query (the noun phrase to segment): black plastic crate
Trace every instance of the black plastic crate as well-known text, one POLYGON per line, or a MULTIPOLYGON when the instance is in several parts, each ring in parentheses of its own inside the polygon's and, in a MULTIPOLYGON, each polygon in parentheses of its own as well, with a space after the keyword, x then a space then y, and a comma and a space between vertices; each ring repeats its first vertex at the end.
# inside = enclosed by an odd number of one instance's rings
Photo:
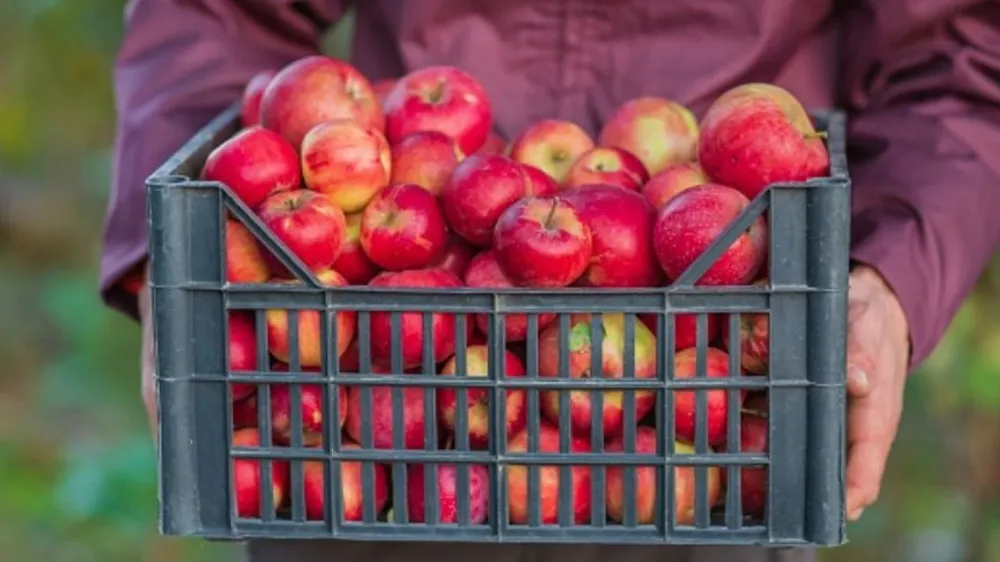
MULTIPOLYGON (((354 540, 419 540, 481 542, 736 545, 838 545, 844 543, 845 372, 850 190, 844 147, 844 116, 837 112, 817 116, 817 126, 828 133, 832 176, 798 184, 771 185, 688 271, 670 287, 633 290, 532 290, 324 288, 224 185, 196 180, 208 152, 239 129, 236 106, 209 123, 147 181, 157 382, 160 417, 159 462, 160 526, 163 533, 226 539, 263 538, 332 538, 354 540), (556 378, 538 377, 539 337, 530 334, 524 348, 526 377, 505 377, 499 354, 491 351, 488 377, 433 376, 440 369, 426 350, 420 374, 403 374, 399 348, 401 311, 420 314, 426 330, 433 312, 455 313, 457 373, 466 370, 467 331, 475 313, 489 315, 489 349, 504 349, 504 314, 525 313, 533 329, 541 313, 557 313, 564 351, 569 313, 590 313, 593 330, 606 314, 622 314, 625 340, 623 379, 568 378, 564 361, 556 378), (636 391, 653 390, 657 401, 647 419, 656 432, 656 454, 603 453, 601 421, 580 439, 590 440, 591 453, 570 453, 570 423, 559 423, 560 452, 507 452, 506 402, 512 389, 525 389, 528 451, 538 450, 541 393, 548 389, 623 390, 624 451, 636 451, 636 391), (366 425, 360 448, 348 449, 331 413, 343 406, 336 385, 360 388, 391 387, 393 409, 402 411, 402 386, 423 387, 424 449, 403 450, 401 416, 393 416, 393 449, 371 449, 371 424, 366 425), (481 524, 468 522, 474 507, 467 493, 456 494, 456 523, 438 523, 438 502, 426 502, 425 523, 407 523, 406 467, 417 463, 455 464, 459 492, 468 487, 470 464, 486 466, 489 483, 487 516, 481 524), (706 287, 692 285, 720 253, 763 212, 770 233, 768 286, 706 287), (729 353, 729 377, 706 380, 709 314, 737 341, 741 314, 769 315, 769 373, 765 376, 741 376, 740 354, 729 353), (324 366, 320 373, 302 372, 297 352, 292 354, 287 372, 271 371, 264 328, 264 310, 284 309, 292 325, 305 310, 321 311, 324 366), (301 282, 299 286, 226 284, 224 228, 227 213, 242 222, 301 282), (709 450, 706 422, 709 389, 723 389, 728 399, 726 443, 739 443, 740 390, 765 392, 769 408, 767 453, 739 453, 724 446, 709 450), (358 333, 367 333, 373 313, 390 311, 393 341, 392 374, 371 374, 370 340, 358 337, 360 373, 341 373, 336 350, 336 311, 358 311, 358 333), (486 449, 470 448, 467 417, 457 416, 453 450, 439 440, 436 388, 485 389, 489 397, 489 440, 486 449), (264 487, 259 498, 260 518, 239 518, 234 505, 233 461, 258 457, 263 482, 288 460, 290 491, 278 506, 264 487), (228 311, 256 310, 258 372, 228 373, 228 311), (261 447, 232 446, 231 383, 256 384, 261 447), (698 376, 682 380, 674 377, 674 319, 678 313, 696 315, 698 376), (633 342, 641 314, 654 315, 659 337, 654 378, 635 379, 633 342), (756 518, 742 515, 739 470, 751 466, 766 467, 769 481, 765 514, 756 518), (696 391, 696 429, 693 455, 675 453, 675 391, 696 391), (323 385, 322 446, 303 447, 301 387, 305 384, 323 385), (362 462, 363 505, 357 522, 345 520, 344 499, 333 487, 352 460, 362 462), (291 443, 278 445, 271 434, 270 385, 291 385, 291 443), (622 522, 608 519, 605 498, 608 471, 629 465, 652 466, 652 492, 632 468, 624 468, 622 522), (303 462, 307 460, 323 463, 323 514, 318 521, 306 516, 303 462), (558 466, 558 518, 544 525, 539 510, 542 466, 558 466), (673 466, 693 467, 695 508, 678 521, 673 466), (570 465, 589 467, 591 505, 573 517, 569 485, 572 480, 570 465), (526 504, 517 506, 525 522, 510 522, 510 474, 527 474, 526 504), (725 479, 724 506, 708 506, 709 472, 716 465, 725 479), (372 491, 378 469, 391 485, 386 509, 377 509, 372 491), (655 501, 651 523, 637 524, 636 492, 655 501)), ((370 421, 374 412, 370 390, 360 390, 361 418, 370 421)), ((425 497, 437 497, 438 479, 423 478, 425 497)), ((591 370, 601 369, 600 345, 591 345, 591 370)), ((559 392, 559 410, 565 422, 569 393, 559 392)), ((591 394, 592 412, 603 411, 601 392, 591 394)), ((468 402, 467 390, 457 391, 459 412, 468 402)), ((289 347, 298 350, 298 337, 292 334, 289 347)))

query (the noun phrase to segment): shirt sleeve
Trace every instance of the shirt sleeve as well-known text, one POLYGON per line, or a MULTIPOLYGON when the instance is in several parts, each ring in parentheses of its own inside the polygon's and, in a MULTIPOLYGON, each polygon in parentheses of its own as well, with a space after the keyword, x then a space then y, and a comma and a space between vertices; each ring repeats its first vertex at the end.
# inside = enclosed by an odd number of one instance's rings
POLYGON ((852 259, 877 269, 896 293, 909 323, 912 369, 918 366, 933 350, 1000 243, 1000 12, 994 2, 911 0, 861 0, 846 14, 845 93, 850 120, 848 138, 853 194, 852 259))
POLYGON ((147 229, 145 217, 145 179, 204 124, 240 97, 247 81, 258 71, 278 68, 299 57, 317 53, 322 32, 342 15, 350 1, 313 1, 274 0, 249 2, 238 0, 131 0, 126 7, 124 39, 117 56, 114 75, 118 121, 113 162, 113 184, 106 217, 100 284, 101 295, 107 304, 134 317, 137 313, 134 293, 128 290, 128 274, 137 272, 147 253, 147 229))

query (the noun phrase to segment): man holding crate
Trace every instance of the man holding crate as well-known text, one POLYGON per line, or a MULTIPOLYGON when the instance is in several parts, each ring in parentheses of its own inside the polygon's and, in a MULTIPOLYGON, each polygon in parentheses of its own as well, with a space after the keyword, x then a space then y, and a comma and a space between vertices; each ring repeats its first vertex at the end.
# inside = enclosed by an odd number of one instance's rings
MULTIPOLYGON (((994 2, 971 0, 756 0, 624 1, 371 0, 357 3, 353 63, 370 78, 394 77, 424 66, 450 64, 476 73, 494 101, 498 130, 509 138, 538 118, 572 119, 593 134, 614 107, 638 95, 661 95, 701 111, 715 95, 740 82, 763 81, 785 86, 810 107, 845 106, 850 116, 849 146, 854 195, 849 340, 847 514, 854 521, 875 499, 900 416, 905 378, 931 352, 1000 241, 1000 80, 1000 10, 994 2)), ((146 177, 208 120, 237 99, 251 75, 315 52, 322 32, 346 14, 350 1, 132 0, 126 11, 126 35, 117 63, 116 88, 119 117, 114 190, 109 207, 101 291, 108 303, 143 320, 143 396, 155 421, 149 295, 143 286, 136 297, 122 280, 144 262, 147 239, 143 188, 146 177)), ((502 562, 571 559, 581 562, 617 559, 707 562, 718 561, 813 560, 809 550, 479 545, 253 542, 249 556, 254 562, 376 558, 427 561, 455 556, 502 562)))

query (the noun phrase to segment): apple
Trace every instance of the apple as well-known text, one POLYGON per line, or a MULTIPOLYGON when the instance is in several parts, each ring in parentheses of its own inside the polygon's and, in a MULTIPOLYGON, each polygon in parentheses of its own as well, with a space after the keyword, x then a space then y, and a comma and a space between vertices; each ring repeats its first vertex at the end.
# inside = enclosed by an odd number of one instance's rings
POLYGON ((825 146, 822 133, 816 131, 810 118, 800 102, 788 91, 776 85, 760 83, 750 83, 735 87, 722 94, 709 108, 702 119, 701 134, 698 143, 698 161, 712 181, 737 189, 751 200, 772 183, 802 181, 827 175, 829 168, 829 156, 825 146))
POLYGON ((309 130, 302 141, 301 158, 303 178, 307 187, 325 195, 346 213, 352 213, 364 209, 378 191, 388 184, 391 172, 391 150, 384 136, 377 129, 363 127, 349 120, 323 122, 309 130))
POLYGON ((238 401, 235 401, 232 406, 232 416, 233 430, 258 427, 258 417, 257 398, 255 392, 238 401))
POLYGON ((361 224, 363 213, 359 212, 346 215, 345 220, 345 234, 340 253, 333 264, 332 268, 342 275, 350 285, 365 285, 380 271, 379 267, 371 261, 361 246, 360 239, 361 224))
POLYGON ((419 131, 435 131, 443 133, 455 139, 463 154, 473 154, 484 145, 491 130, 493 114, 490 102, 483 86, 467 72, 452 66, 432 66, 414 71, 401 78, 387 96, 384 104, 386 120, 386 135, 394 145, 410 134, 419 131))
MULTIPOLYGON (((343 212, 325 195, 304 188, 291 191, 282 191, 267 198, 258 211, 259 217, 278 239, 310 270, 317 271, 331 267, 340 254, 346 230, 346 220, 343 212)), ((275 274, 286 273, 285 267, 266 251, 264 256, 275 274)))
MULTIPOLYGON (((245 311, 235 310, 230 312, 228 318, 229 346, 229 370, 233 373, 252 371, 257 371, 257 339, 253 313, 245 311)), ((252 384, 242 383, 234 383, 231 388, 232 398, 234 402, 242 400, 254 393, 256 386, 252 384)))
POLYGON ((477 152, 477 154, 485 154, 504 155, 508 144, 506 140, 499 134, 491 131, 488 136, 486 141, 483 145, 477 152))
POLYGON ((521 164, 529 180, 529 187, 525 194, 533 196, 542 197, 552 196, 557 194, 561 190, 561 186, 550 176, 545 172, 534 166, 527 164, 521 164))
POLYGON ((598 138, 599 146, 620 148, 640 158, 650 176, 657 174, 672 164, 695 160, 699 130, 698 122, 692 112, 681 104, 663 98, 653 97, 640 97, 624 103, 607 121, 598 138))
MULTIPOLYGON (((458 482, 458 468, 453 464, 437 464, 434 471, 437 486, 438 522, 445 523, 458 523, 458 496, 460 492, 458 482)), ((480 464, 469 464, 468 469, 469 518, 467 524, 478 525, 485 522, 489 513, 490 480, 487 466, 480 464)), ((425 523, 426 501, 424 484, 425 472, 424 464, 412 464, 407 467, 407 505, 408 521, 412 523, 425 523)))
MULTIPOLYGON (((410 368, 422 365, 424 338, 431 337, 434 354, 434 364, 444 360, 453 353, 455 344, 455 314, 432 313, 432 334, 425 334, 423 330, 422 312, 402 312, 401 317, 402 360, 404 368, 410 368)), ((447 270, 437 268, 433 269, 409 270, 397 272, 382 272, 371 281, 369 286, 374 287, 403 288, 454 288, 462 286, 460 280, 447 270)), ((371 332, 370 337, 372 361, 390 364, 392 347, 391 312, 371 312, 370 319, 371 332)))
MULTIPOLYGON (((379 515, 387 504, 389 497, 389 478, 386 465, 372 463, 374 490, 366 490, 363 486, 364 463, 360 461, 340 461, 340 495, 343 508, 343 521, 363 521, 363 505, 366 500, 374 501, 374 514, 379 515)), ((310 520, 323 520, 326 495, 325 490, 325 481, 326 463, 322 461, 304 461, 303 466, 303 481, 306 517, 310 520)), ((361 448, 358 444, 345 440, 341 444, 341 450, 356 450, 361 448)), ((334 512, 333 517, 338 517, 334 512)))
POLYGON ((444 250, 449 236, 443 213, 435 196, 425 189, 415 184, 397 184, 386 187, 378 193, 364 211, 361 225, 360 242, 367 256, 376 264, 384 269, 395 271, 418 269, 427 265, 444 250))
MULTIPOLYGON (((674 313, 674 349, 679 350, 697 346, 697 314, 674 313)), ((709 343, 714 342, 720 331, 723 322, 721 316, 716 314, 708 314, 706 324, 705 341, 709 343)), ((658 318, 656 314, 640 314, 639 318, 660 341, 666 337, 659 333, 658 318)))
POLYGON ((663 278, 652 242, 652 235, 656 217, 656 211, 641 194, 608 185, 588 185, 564 190, 560 197, 573 208, 592 234, 592 256, 583 274, 575 283, 579 285, 597 287, 650 287, 659 285, 663 278))
POLYGON ((323 122, 347 119, 357 122, 361 127, 382 130, 384 121, 382 113, 370 83, 356 68, 343 61, 320 55, 313 55, 300 58, 288 64, 275 75, 265 90, 261 101, 260 120, 263 126, 282 135, 295 147, 299 148, 307 132, 323 122))
MULTIPOLYGON (((769 482, 767 466, 742 466, 739 470, 740 474, 741 500, 743 514, 759 518, 763 517, 767 501, 769 482)), ((741 416, 739 453, 767 454, 768 448, 769 423, 767 417, 757 414, 744 411, 741 416)))
MULTIPOLYGON (((707 424, 708 444, 713 447, 725 442, 727 428, 728 390, 722 387, 705 391, 707 419, 701 421, 707 424)), ((690 443, 695 443, 697 422, 697 392, 693 390, 675 390, 674 394, 675 432, 677 439, 690 443)), ((718 348, 710 347, 706 351, 706 364, 704 368, 705 375, 709 378, 725 379, 730 377, 729 368, 729 355, 718 348)), ((698 377, 697 364, 697 348, 688 348, 675 353, 674 366, 674 379, 692 379, 698 377)), ((741 390, 741 402, 745 392, 741 390)))
MULTIPOLYGON (((297 310, 298 328, 299 360, 302 367, 312 367, 321 368, 323 359, 322 330, 322 310, 297 310)), ((266 313, 267 332, 270 354, 283 363, 290 363, 290 328, 288 311, 283 309, 270 309, 266 313)), ((338 357, 344 353, 354 337, 357 323, 357 311, 341 310, 336 313, 336 346, 338 357)), ((326 269, 315 274, 322 285, 329 287, 347 286, 347 282, 336 270, 326 269)), ((296 280, 276 280, 272 283, 288 285, 298 285, 303 282, 296 280)))
MULTIPOLYGON (((470 287, 485 288, 507 288, 516 286, 504 272, 497 260, 495 250, 485 250, 473 258, 469 265, 465 275, 465 284, 470 287)), ((505 342, 510 343, 526 340, 528 333, 528 314, 507 313, 504 318, 505 342)), ((481 332, 485 334, 489 333, 490 316, 486 314, 478 314, 475 318, 476 325, 481 332)), ((556 315, 552 313, 543 313, 538 315, 538 328, 541 329, 554 320, 556 315)))
POLYGON ((593 246, 591 230, 570 204, 556 197, 550 198, 531 197, 517 201, 502 213, 496 224, 493 238, 497 260, 510 279, 520 286, 541 287, 547 288, 568 286, 578 279, 586 270, 592 257, 593 246))
MULTIPOLYGON (((737 218, 750 201, 746 196, 732 188, 716 184, 705 184, 684 191, 676 196, 659 212, 653 234, 653 242, 660 265, 670 280, 676 280, 720 236, 730 223, 737 218)), ((768 240, 768 232, 763 217, 758 217, 721 255, 696 283, 700 285, 743 285, 754 279, 765 259, 768 240)))
POLYGON ((442 268, 450 272, 460 279, 463 279, 470 263, 475 254, 475 249, 455 234, 450 234, 447 243, 441 252, 428 264, 427 268, 442 268))
MULTIPOLYGON (((347 392, 347 403, 348 409, 344 429, 349 437, 356 442, 364 445, 362 427, 368 424, 371 428, 373 449, 394 449, 394 414, 393 387, 385 386, 371 386, 371 406, 369 418, 362 418, 363 387, 349 386, 347 392)), ((402 449, 424 449, 425 442, 424 389, 417 387, 398 387, 402 402, 403 432, 400 437, 402 449)))
POLYGON ((767 390, 752 390, 747 392, 742 408, 743 412, 755 413, 766 417, 769 413, 769 399, 767 390))
POLYGON ((523 166, 504 156, 474 154, 463 160, 456 168, 440 194, 444 213, 451 230, 475 246, 488 247, 492 244, 494 228, 501 214, 510 206, 529 192, 531 184, 523 166))
MULTIPOLYGON (((241 518, 259 518, 261 514, 261 462, 270 462, 272 504, 276 509, 285 501, 288 492, 289 478, 289 467, 287 461, 269 460, 262 460, 254 458, 234 458, 232 468, 233 482, 237 516, 241 518)), ((232 437, 232 447, 237 448, 260 448, 259 432, 255 427, 235 430, 232 437)))
POLYGON ((298 188, 301 182, 301 176, 297 154, 292 146, 278 134, 258 126, 252 126, 241 131, 223 142, 208 154, 202 172, 202 180, 219 182, 227 186, 233 195, 255 211, 270 195, 298 188))
POLYGON ((380 108, 384 108, 384 103, 389 93, 396 86, 397 79, 393 78, 385 78, 376 80, 371 83, 372 87, 372 91, 378 104, 379 104, 380 108))
POLYGON ((657 210, 666 205, 675 195, 689 188, 711 182, 697 162, 684 162, 669 166, 651 178, 641 189, 643 194, 657 210))
MULTIPOLYGON (((467 408, 466 419, 470 449, 485 449, 489 447, 490 405, 492 390, 487 388, 466 388, 467 408)), ((524 389, 507 389, 506 394, 505 416, 507 436, 513 436, 523 428, 526 418, 526 393, 524 389)), ((443 425, 449 432, 454 433, 457 427, 457 415, 459 390, 455 387, 440 387, 437 391, 437 402, 439 417, 443 425)), ((485 345, 473 345, 466 348, 466 373, 468 377, 487 377, 489 366, 489 347, 485 345)), ((509 351, 504 351, 505 372, 507 377, 522 377, 526 374, 524 365, 518 357, 509 351)), ((457 357, 453 356, 440 371, 440 376, 456 376, 457 368, 457 357)))
MULTIPOLYGON (((603 379, 620 379, 625 376, 625 345, 624 314, 605 314, 602 318, 602 331, 600 339, 603 379)), ((568 360, 570 378, 589 378, 599 376, 591 371, 591 342, 595 336, 591 330, 591 318, 589 314, 573 314, 570 318, 568 360)), ((555 424, 560 420, 559 396, 561 392, 570 392, 570 410, 568 417, 575 432, 587 436, 592 424, 592 411, 591 392, 587 390, 574 390, 568 391, 549 390, 541 392, 541 408, 544 415, 555 424)), ((634 328, 634 376, 638 379, 651 379, 656 377, 656 338, 642 323, 636 322, 634 328)), ((539 339, 539 377, 560 377, 560 325, 555 321, 543 331, 539 339)), ((612 438, 624 431, 624 391, 603 391, 603 409, 601 414, 605 439, 612 438)), ((655 405, 657 393, 653 390, 636 390, 635 395, 635 420, 641 420, 655 405)))
MULTIPOLYGON (((741 366, 747 373, 759 375, 767 375, 769 359, 769 313, 746 313, 739 316, 739 352, 741 356, 741 366)), ((729 352, 737 353, 736 345, 729 340, 728 321, 726 329, 722 331, 723 342, 729 352)), ((752 285, 768 287, 768 278, 756 280, 752 285)))
POLYGON ((511 143, 510 156, 516 161, 536 167, 550 176, 559 184, 565 183, 571 168, 580 156, 594 148, 594 141, 580 126, 570 121, 547 119, 532 124, 511 143))
POLYGON ((417 184, 436 196, 442 191, 453 171, 464 156, 454 139, 443 133, 435 131, 418 131, 405 137, 391 148, 391 184, 417 184))
POLYGON ((236 220, 227 218, 225 228, 226 276, 228 283, 240 284, 265 283, 271 275, 261 247, 249 230, 236 220))
MULTIPOLYGON (((302 422, 302 444, 307 447, 322 447, 325 393, 324 385, 301 385, 300 399, 302 422)), ((290 444, 292 440, 291 401, 291 385, 270 385, 272 428, 276 440, 284 444, 290 444)), ((336 385, 338 396, 338 423, 335 430, 339 431, 346 420, 347 406, 347 397, 346 386, 336 385)))
POLYGON ((650 179, 643 163, 635 156, 629 152, 619 148, 607 147, 596 147, 581 155, 572 166, 565 182, 566 187, 572 187, 595 184, 609 185, 632 191, 639 191, 643 185, 650 179))
POLYGON ((259 72, 253 75, 244 88, 242 96, 241 111, 241 122, 244 127, 251 127, 259 124, 260 118, 260 106, 264 91, 277 72, 272 69, 268 69, 259 72))
MULTIPOLYGON (((635 519, 637 524, 646 525, 655 523, 656 513, 656 496, 654 492, 661 484, 658 479, 656 466, 636 466, 634 471, 635 475, 635 519)), ((675 491, 675 520, 678 525, 690 525, 695 522, 696 480, 696 471, 692 465, 673 467, 673 479, 675 491)), ((607 467, 606 478, 606 507, 608 518, 620 523, 625 520, 625 470, 620 464, 607 467)), ((656 455, 658 439, 656 429, 649 427, 639 427, 636 432, 635 454, 656 455)), ((707 467, 708 506, 713 505, 720 500, 722 491, 722 475, 719 467, 707 467)), ((625 453, 625 448, 623 438, 617 438, 605 446, 605 452, 610 454, 625 453)), ((674 451, 679 454, 684 455, 694 454, 694 450, 691 446, 682 442, 675 442, 674 451)))
MULTIPOLYGON (((510 522, 517 525, 524 525, 529 522, 530 514, 529 508, 533 498, 528 498, 529 468, 525 465, 509 464, 507 468, 508 497, 510 522)), ((553 465, 539 466, 539 485, 537 490, 540 507, 540 521, 544 524, 554 524, 559 522, 559 507, 560 467, 553 465)), ((572 516, 571 520, 577 524, 589 524, 591 519, 591 468, 586 465, 574 465, 569 467, 570 475, 572 516)), ((560 449, 559 428, 544 422, 539 426, 538 453, 558 453, 560 449)), ((533 454, 528 449, 528 428, 509 440, 507 447, 508 453, 519 454, 533 454)), ((570 446, 571 453, 589 453, 591 449, 589 441, 581 437, 573 437, 570 446)))

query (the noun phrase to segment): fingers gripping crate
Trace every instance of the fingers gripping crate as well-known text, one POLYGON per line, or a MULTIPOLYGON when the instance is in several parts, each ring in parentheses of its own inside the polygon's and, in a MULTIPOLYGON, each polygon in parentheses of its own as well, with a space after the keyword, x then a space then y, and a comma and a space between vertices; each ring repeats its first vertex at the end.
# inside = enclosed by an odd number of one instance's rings
POLYGON ((837 545, 844 542, 844 392, 850 184, 846 169, 843 116, 837 112, 816 119, 828 134, 832 176, 801 184, 773 185, 755 199, 702 256, 670 287, 628 290, 428 289, 359 286, 325 288, 224 185, 195 180, 208 152, 238 129, 235 107, 203 129, 148 181, 151 273, 160 414, 160 520, 163 533, 221 538, 316 538, 544 543, 837 545), (735 287, 694 286, 713 261, 762 214, 770 232, 767 283, 735 287), (299 283, 239 285, 226 283, 225 226, 227 216, 238 219, 299 283), (256 337, 253 371, 230 373, 230 313, 252 314, 256 337), (288 326, 285 367, 274 367, 274 323, 288 326), (233 432, 246 404, 256 402, 255 433, 233 432), (527 325, 526 341, 507 343, 508 324, 527 325), (233 404, 233 393, 256 385, 256 399, 233 404), (754 357, 768 367, 747 369, 754 357), (748 423, 755 407, 767 413, 748 423))

